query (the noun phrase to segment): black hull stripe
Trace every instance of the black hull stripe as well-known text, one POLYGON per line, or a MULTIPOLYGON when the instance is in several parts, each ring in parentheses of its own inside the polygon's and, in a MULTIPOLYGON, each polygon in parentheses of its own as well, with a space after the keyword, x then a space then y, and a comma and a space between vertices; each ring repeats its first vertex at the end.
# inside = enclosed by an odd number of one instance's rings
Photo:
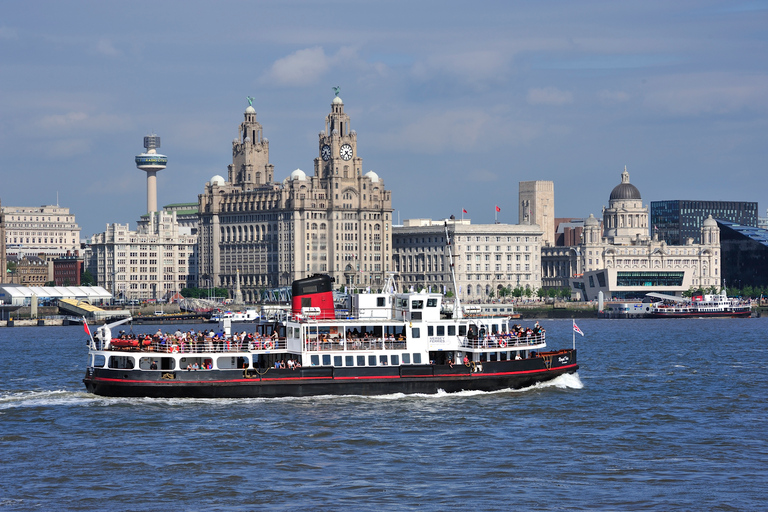
POLYGON ((414 378, 431 380, 439 378, 454 378, 458 380, 475 379, 480 379, 484 377, 499 377, 530 374, 537 374, 549 372, 559 372, 565 370, 577 368, 579 364, 573 364, 547 369, 542 369, 508 372, 457 374, 418 375, 368 376, 332 377, 293 377, 262 379, 253 378, 229 379, 198 381, 190 381, 168 380, 163 381, 151 380, 122 379, 99 377, 85 379, 95 383, 100 382, 110 382, 128 384, 146 384, 172 386, 177 385, 197 385, 243 383, 301 381, 342 381, 400 379, 407 379, 414 378))

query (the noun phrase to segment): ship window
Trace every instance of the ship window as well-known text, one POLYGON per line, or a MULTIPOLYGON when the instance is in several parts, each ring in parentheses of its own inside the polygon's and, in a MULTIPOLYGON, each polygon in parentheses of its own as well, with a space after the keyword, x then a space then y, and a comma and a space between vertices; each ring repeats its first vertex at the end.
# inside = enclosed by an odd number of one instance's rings
POLYGON ((416 327, 418 328, 412 328, 412 338, 420 338, 420 328, 416 327))
POLYGON ((375 355, 371 355, 369 356, 368 357, 368 365, 371 366, 376 366, 376 357, 375 355))
POLYGON ((319 364, 319 356, 317 355, 312 355, 311 358, 311 366, 318 366, 319 364))
POLYGON ((346 356, 345 357, 345 366, 354 366, 354 356, 348 355, 346 356))
POLYGON ((106 361, 106 357, 102 354, 98 354, 94 356, 93 365, 95 367, 104 367, 106 361))
POLYGON ((386 305, 385 302, 385 297, 378 297, 377 300, 377 307, 383 307, 386 305))
POLYGON ((391 355, 391 365, 394 366, 399 366, 399 356, 397 355, 391 355))
POLYGON ((119 369, 134 369, 134 358, 126 356, 111 356, 109 360, 109 367, 119 369))
POLYGON ((427 327, 428 331, 428 335, 429 337, 434 336, 434 327, 431 325, 430 325, 427 327))
POLYGON ((412 310, 421 309, 423 309, 423 300, 416 300, 412 301, 412 310))
POLYGON ((328 354, 323 354, 322 359, 323 357, 323 365, 330 365, 331 363, 331 356, 328 354))
POLYGON ((421 354, 419 353, 413 353, 413 360, 414 364, 421 364, 421 354))
POLYGON ((459 336, 466 336, 467 332, 467 326, 465 325, 460 325, 459 328, 459 336))
POLYGON ((440 326, 436 326, 436 330, 437 336, 444 336, 445 334, 445 326, 439 325, 440 326))
POLYGON ((342 356, 334 356, 334 366, 342 366, 342 356))
POLYGON ((491 330, 492 334, 494 334, 498 333, 498 325, 496 324, 492 324, 491 326, 491 330))
POLYGON ((387 365, 387 357, 386 355, 382 355, 379 357, 379 361, 381 365, 387 365))
POLYGON ((449 325, 448 328, 448 335, 451 336, 455 336, 456 334, 456 329, 455 325, 449 325))
POLYGON ((357 356, 357 366, 365 366, 365 356, 357 356))
POLYGON ((435 298, 431 298, 427 300, 427 307, 437 307, 437 299, 435 298))
POLYGON ((406 353, 404 353, 400 355, 402 355, 402 358, 403 364, 410 364, 410 354, 406 353))

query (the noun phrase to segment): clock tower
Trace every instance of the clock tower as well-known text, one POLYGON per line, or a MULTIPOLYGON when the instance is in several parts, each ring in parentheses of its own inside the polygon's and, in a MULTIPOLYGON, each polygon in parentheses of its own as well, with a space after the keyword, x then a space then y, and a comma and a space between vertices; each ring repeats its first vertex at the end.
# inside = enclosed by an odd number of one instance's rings
POLYGON ((315 176, 321 178, 337 178, 343 181, 348 180, 353 181, 362 175, 362 159, 357 156, 357 135, 355 131, 350 129, 349 116, 344 113, 344 103, 337 94, 331 104, 332 109, 325 122, 325 130, 319 133, 319 157, 315 159, 315 176))

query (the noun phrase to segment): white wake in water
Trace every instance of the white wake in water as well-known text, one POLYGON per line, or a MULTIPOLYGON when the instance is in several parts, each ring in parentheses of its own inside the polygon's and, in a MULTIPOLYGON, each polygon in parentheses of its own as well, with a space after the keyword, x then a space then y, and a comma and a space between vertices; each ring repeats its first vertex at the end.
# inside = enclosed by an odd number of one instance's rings
POLYGON ((0 395, 0 410, 24 407, 40 407, 64 405, 70 405, 82 403, 83 399, 92 399, 96 397, 84 392, 75 392, 63 390, 47 390, 45 391, 31 391, 25 392, 7 393, 0 395))

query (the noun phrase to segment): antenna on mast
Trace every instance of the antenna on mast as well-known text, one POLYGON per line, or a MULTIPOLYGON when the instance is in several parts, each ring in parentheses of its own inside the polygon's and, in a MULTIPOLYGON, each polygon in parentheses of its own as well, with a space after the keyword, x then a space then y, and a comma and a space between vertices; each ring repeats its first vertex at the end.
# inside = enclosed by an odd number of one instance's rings
POLYGON ((449 266, 453 283, 455 296, 453 307, 453 317, 458 319, 463 318, 463 312, 461 307, 459 293, 457 285, 451 246, 452 246, 452 239, 448 230, 448 222, 445 220, 444 226, 449 258, 449 266))

